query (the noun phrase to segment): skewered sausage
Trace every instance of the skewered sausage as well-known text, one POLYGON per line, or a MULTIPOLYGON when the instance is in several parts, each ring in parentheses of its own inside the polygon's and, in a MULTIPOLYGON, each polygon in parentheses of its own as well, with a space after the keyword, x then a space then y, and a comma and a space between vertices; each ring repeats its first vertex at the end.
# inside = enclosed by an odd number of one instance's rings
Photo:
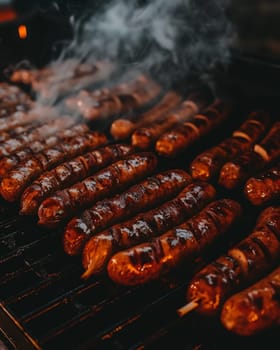
POLYGON ((74 218, 67 224, 63 238, 63 243, 65 252, 70 255, 77 255, 81 252, 86 241, 94 234, 122 220, 124 220, 138 213, 149 209, 163 201, 171 198, 177 195, 191 179, 190 175, 184 171, 179 169, 172 169, 157 174, 148 178, 141 182, 136 184, 120 194, 100 201, 90 208, 86 210, 79 216, 74 218))
POLYGON ((45 124, 38 127, 30 131, 20 135, 15 138, 10 139, 0 145, 0 158, 3 157, 8 156, 37 140, 44 139, 49 136, 65 128, 68 128, 74 125, 75 122, 74 119, 69 117, 70 118, 64 118, 51 121, 45 123, 45 124))
POLYGON ((280 198, 280 163, 273 167, 268 169, 257 175, 248 179, 244 187, 244 193, 247 199, 254 205, 263 205, 275 199, 280 198))
POLYGON ((109 259, 116 252, 148 240, 152 237, 157 236, 161 234, 175 226, 180 224, 201 210, 205 206, 215 198, 216 192, 212 185, 202 182, 188 184, 174 199, 173 199, 150 211, 139 214, 131 219, 122 223, 117 224, 104 231, 92 237, 86 244, 83 251, 83 265, 86 270, 82 277, 87 278, 93 274, 100 272, 104 270, 109 259))
POLYGON ((175 92, 171 91, 171 92, 166 93, 162 99, 155 106, 150 109, 145 113, 138 117, 136 121, 134 121, 127 119, 118 119, 113 122, 110 129, 111 134, 115 140, 123 140, 129 138, 133 132, 135 130, 143 126, 154 122, 163 119, 165 114, 176 107, 180 102, 182 98, 175 92))
POLYGON ((241 214, 241 207, 238 202, 230 199, 220 199, 209 204, 196 215, 184 223, 172 229, 150 242, 146 242, 115 254, 108 262, 107 269, 110 278, 117 283, 125 285, 135 285, 149 282, 160 277, 185 261, 190 261, 196 258, 210 247, 217 238, 228 230, 237 220, 241 214))
POLYGON ((258 112, 252 112, 244 123, 235 131, 234 131, 232 136, 224 140, 217 145, 203 152, 194 158, 190 166, 190 171, 193 178, 196 179, 207 181, 215 177, 224 163, 242 153, 251 149, 254 144, 263 136, 269 125, 270 119, 268 114, 262 111, 258 112))
POLYGON ((89 127, 85 124, 76 124, 72 128, 58 131, 55 135, 52 135, 42 140, 38 140, 34 142, 28 147, 26 146, 21 150, 12 154, 7 157, 0 158, 0 178, 3 178, 8 172, 10 170, 15 167, 21 162, 26 160, 31 156, 49 147, 51 147, 64 141, 75 136, 84 134, 90 131, 89 127))
POLYGON ((229 113, 229 105, 223 102, 218 100, 208 107, 205 111, 200 114, 196 115, 193 119, 178 126, 165 133, 157 140, 156 145, 156 151, 161 155, 167 157, 174 157, 183 152, 191 145, 196 142, 199 138, 208 133, 223 122, 229 113))
POLYGON ((152 153, 140 153, 129 156, 125 159, 114 163, 90 177, 68 188, 57 192, 42 202, 38 210, 39 224, 46 226, 55 226, 61 223, 67 218, 71 217, 76 211, 80 210, 109 195, 121 190, 155 171, 157 164, 157 157, 152 153))
POLYGON ((106 136, 102 133, 98 132, 93 132, 83 135, 79 135, 64 141, 64 142, 53 147, 48 148, 45 150, 34 155, 21 163, 7 174, 2 180, 0 184, 0 192, 3 198, 9 201, 16 201, 21 195, 24 190, 28 185, 45 171, 50 169, 63 162, 87 151, 98 147, 105 144, 107 140, 106 136))
POLYGON ((280 133, 280 122, 275 122, 270 129, 266 135, 259 144, 255 144, 254 150, 245 152, 236 158, 231 161, 224 164, 220 171, 219 177, 218 181, 220 185, 228 189, 232 189, 240 185, 244 182, 252 175, 258 172, 266 166, 268 166, 273 162, 277 160, 280 156, 280 149, 279 145, 280 133))
POLYGON ((201 314, 211 316, 218 313, 227 297, 239 290, 245 286, 261 277, 275 266, 279 260, 280 256, 280 207, 269 207, 261 213, 251 234, 229 249, 227 253, 221 256, 198 272, 192 279, 187 290, 187 301, 198 300, 198 305, 197 312, 201 314))
POLYGON ((6 131, 0 132, 0 143, 1 143, 9 139, 15 138, 16 137, 33 129, 38 127, 42 123, 36 122, 34 123, 21 126, 18 126, 13 129, 6 131))
POLYGON ((280 267, 278 267, 267 276, 240 292, 230 297, 224 304, 221 314, 221 321, 223 326, 228 330, 240 336, 252 336, 263 332, 269 329, 275 328, 280 325, 280 267))
POLYGON ((20 213, 27 215, 35 214, 36 213, 41 202, 47 197, 58 191, 70 186, 77 182, 82 180, 91 174, 115 161, 122 159, 126 156, 134 152, 133 146, 122 144, 115 144, 91 151, 59 165, 50 171, 44 173, 29 186, 26 188, 21 197, 21 208, 20 213))

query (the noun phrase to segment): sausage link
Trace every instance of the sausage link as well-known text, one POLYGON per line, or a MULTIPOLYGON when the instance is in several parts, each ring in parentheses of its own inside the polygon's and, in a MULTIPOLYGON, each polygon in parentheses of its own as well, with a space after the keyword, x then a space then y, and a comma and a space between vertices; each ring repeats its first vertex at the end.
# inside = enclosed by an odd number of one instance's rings
POLYGON ((190 261, 196 258, 210 247, 217 238, 228 230, 236 221, 240 217, 241 211, 241 207, 237 202, 230 199, 220 199, 209 204, 196 215, 184 223, 174 228, 150 242, 143 243, 126 250, 116 253, 108 262, 107 269, 109 276, 114 282, 125 285, 135 285, 149 282, 160 277, 174 268, 186 260, 190 261))
POLYGON ((187 301, 198 300, 199 304, 197 312, 204 315, 212 316, 219 313, 224 302, 228 297, 245 286, 257 280, 274 267, 275 267, 280 257, 280 207, 269 207, 263 211, 259 217, 255 226, 250 235, 242 240, 233 247, 229 249, 227 253, 221 256, 198 272, 192 279, 187 289, 187 301))
POLYGON ((55 135, 51 135, 43 140, 38 140, 34 142, 28 147, 27 146, 23 149, 8 156, 9 157, 4 157, 0 159, 0 179, 4 177, 8 172, 10 170, 17 166, 21 162, 25 161, 31 156, 35 155, 35 154, 40 152, 49 147, 55 146, 55 145, 75 136, 84 134, 89 132, 90 130, 86 124, 76 124, 72 128, 58 131, 55 135))
POLYGON ((157 164, 157 157, 152 153, 140 153, 129 156, 125 159, 114 163, 90 177, 68 188, 57 192, 42 202, 38 210, 39 224, 46 226, 56 226, 73 215, 76 211, 87 207, 98 200, 121 190, 155 171, 157 164))
POLYGON ((215 198, 216 192, 212 185, 202 182, 188 184, 174 199, 173 199, 152 210, 139 214, 131 219, 115 225, 104 231, 92 237, 86 244, 83 250, 83 265, 86 270, 82 278, 87 278, 93 274, 103 271, 106 267, 107 263, 114 253, 123 249, 139 244, 163 233, 194 215, 215 198))
POLYGON ((37 140, 45 139, 47 137, 56 133, 60 130, 73 126, 75 122, 73 118, 63 118, 59 119, 47 122, 47 123, 32 130, 16 137, 8 140, 0 145, 0 157, 6 157, 23 148, 28 145, 37 140))
POLYGON ((36 110, 34 109, 27 112, 24 112, 20 111, 16 112, 12 115, 2 119, 0 125, 0 132, 10 130, 18 126, 32 123, 35 121, 40 121, 44 120, 53 119, 54 117, 58 117, 57 111, 53 108, 44 107, 40 107, 40 108, 36 110))
POLYGON ((275 122, 270 129, 266 135, 259 144, 254 144, 254 151, 248 151, 229 162, 225 163, 221 169, 220 172, 218 181, 220 185, 228 189, 232 189, 242 184, 251 176, 255 174, 261 170, 266 166, 268 166, 278 159, 280 156, 280 149, 279 145, 280 133, 280 122, 275 122))
POLYGON ((63 243, 65 252, 70 255, 77 255, 81 252, 87 240, 94 234, 122 220, 124 220, 142 211, 150 209, 164 200, 167 200, 177 195, 191 179, 190 175, 184 171, 179 169, 172 169, 147 178, 143 181, 134 185, 127 190, 113 197, 104 199, 85 211, 79 216, 74 218, 67 224, 63 238, 63 243))
POLYGON ((27 132, 29 132, 35 128, 43 124, 35 121, 34 123, 21 126, 18 126, 10 130, 0 132, 0 143, 2 143, 7 140, 10 139, 14 138, 18 136, 27 132))
POLYGON ((72 185, 104 167, 133 153, 134 149, 130 145, 120 144, 115 144, 91 151, 61 164, 49 171, 44 173, 29 186, 24 191, 21 197, 21 208, 20 213, 22 214, 29 215, 36 214, 40 204, 46 198, 56 192, 72 185))
POLYGON ((190 171, 193 178, 196 179, 207 181, 217 175, 223 164, 240 154, 251 149, 255 142, 259 140, 267 129, 269 124, 269 116, 263 112, 252 112, 244 123, 234 132, 232 136, 224 140, 217 145, 203 152, 196 157, 195 157, 190 166, 190 171))
POLYGON ((171 128, 190 119, 199 112, 199 106, 194 102, 190 100, 186 100, 174 111, 170 114, 163 120, 148 126, 135 130, 131 137, 131 142, 133 146, 139 149, 145 150, 151 148, 159 137, 165 132, 171 128))
POLYGON ((246 198, 254 205, 260 205, 258 206, 264 205, 275 199, 280 198, 280 162, 279 164, 262 172, 260 174, 250 178, 246 182, 244 188, 244 193, 246 198))
POLYGON ((221 323, 227 330, 240 336, 251 336, 259 334, 269 329, 275 328, 280 325, 280 267, 278 267, 268 275, 244 290, 230 297, 225 303, 222 309, 221 316, 221 323))
POLYGON ((110 129, 111 134, 115 140, 121 140, 128 139, 134 131, 143 126, 154 122, 158 120, 162 120, 166 114, 171 110, 175 108, 180 102, 182 98, 175 92, 172 91, 165 94, 163 98, 154 106, 145 113, 137 117, 136 121, 125 119, 118 119, 113 122, 110 129))
POLYGON ((7 104, 3 103, 4 104, 0 104, 0 119, 2 119, 1 122, 6 118, 18 112, 22 112, 23 113, 28 111, 32 106, 32 102, 29 100, 22 102, 15 102, 7 104))
POLYGON ((107 140, 106 136, 102 133, 97 132, 93 132, 83 135, 79 135, 53 147, 48 148, 41 152, 37 153, 25 161, 21 163, 7 174, 2 180, 0 184, 0 192, 3 198, 9 201, 15 201, 20 198, 21 194, 28 185, 45 171, 49 170, 64 161, 83 153, 89 149, 93 149, 105 144, 107 140))
POLYGON ((229 113, 229 106, 225 103, 221 101, 216 101, 205 110, 201 115, 197 115, 191 120, 173 128, 173 129, 165 133, 157 140, 156 145, 156 150, 158 154, 167 157, 174 157, 183 152, 191 145, 196 142, 200 138, 212 130, 223 122, 229 113))

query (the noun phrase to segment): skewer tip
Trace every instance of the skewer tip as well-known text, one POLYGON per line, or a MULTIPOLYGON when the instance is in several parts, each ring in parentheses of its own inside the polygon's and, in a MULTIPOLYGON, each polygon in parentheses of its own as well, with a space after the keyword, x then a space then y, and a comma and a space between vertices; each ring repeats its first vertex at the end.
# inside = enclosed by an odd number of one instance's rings
POLYGON ((193 300, 181 307, 182 308, 177 309, 177 312, 178 316, 183 317, 192 311, 196 309, 199 305, 199 299, 195 299, 193 300))

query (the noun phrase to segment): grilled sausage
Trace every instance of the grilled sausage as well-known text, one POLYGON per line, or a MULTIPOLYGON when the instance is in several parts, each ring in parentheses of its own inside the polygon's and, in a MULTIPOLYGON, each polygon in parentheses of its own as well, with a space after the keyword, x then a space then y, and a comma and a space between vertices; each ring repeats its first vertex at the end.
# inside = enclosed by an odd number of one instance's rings
POLYGON ((47 122, 43 125, 36 128, 30 131, 16 137, 8 140, 0 145, 0 157, 5 157, 10 155, 37 140, 44 139, 49 136, 54 134, 60 130, 73 126, 75 122, 74 119, 69 117, 70 118, 64 118, 51 121, 47 122))
POLYGON ((35 155, 35 154, 40 152, 47 148, 48 148, 65 141, 65 140, 73 137, 87 133, 90 131, 89 127, 85 124, 77 124, 71 128, 59 131, 54 135, 49 136, 43 140, 38 140, 34 142, 28 147, 27 146, 23 149, 8 156, 9 157, 4 157, 0 159, 0 179, 4 177, 8 172, 10 170, 17 166, 21 162, 25 161, 31 156, 35 155))
POLYGON ((225 103, 221 101, 217 101, 210 106, 201 114, 196 115, 193 119, 178 126, 165 133, 157 140, 156 145, 156 150, 158 154, 167 157, 174 157, 183 152, 191 145, 204 135, 208 133, 223 122, 229 113, 229 106, 225 103))
POLYGON ((155 123, 149 126, 144 127, 134 131, 131 137, 131 141, 132 145, 138 149, 142 149, 143 150, 151 148, 159 137, 165 132, 171 128, 192 118, 199 111, 199 107, 196 103, 191 100, 186 100, 174 111, 166 117, 163 121, 155 123))
POLYGON ((250 235, 245 238, 228 250, 228 252, 215 260, 200 271, 192 278, 187 290, 187 301, 197 300, 199 304, 197 312, 204 315, 212 316, 219 313, 224 302, 228 297, 237 291, 261 277, 275 266, 279 260, 280 256, 280 207, 269 207, 263 211, 259 217, 255 226, 250 235))
POLYGON ((210 247, 217 238, 228 230, 239 217, 241 213, 241 207, 237 202, 230 199, 220 199, 209 204, 199 213, 184 223, 172 229, 150 242, 146 242, 115 254, 108 262, 107 269, 109 276, 114 282, 125 285, 134 285, 146 283, 156 279, 173 269, 184 261, 190 261, 196 258, 210 247))
POLYGON ((179 169, 174 169, 159 173, 136 184, 120 194, 100 201, 90 208, 86 210, 79 216, 74 218, 67 224, 63 238, 63 243, 65 252, 70 255, 77 255, 81 252, 86 241, 94 234, 122 220, 124 220, 138 213, 149 209, 163 201, 172 198, 178 194, 186 184, 190 182, 190 175, 184 171, 179 169))
POLYGON ((123 140, 129 138, 133 132, 135 130, 142 126, 156 121, 157 120, 162 120, 165 114, 176 107, 180 102, 182 98, 175 92, 171 91, 171 92, 166 93, 159 103, 150 109, 145 113, 138 117, 136 121, 132 121, 127 119, 118 119, 113 122, 110 129, 111 134, 115 140, 123 140))
POLYGON ((280 157, 280 149, 279 145, 280 133, 280 122, 275 122, 272 126, 269 131, 259 144, 254 144, 254 150, 248 151, 229 162, 225 163, 221 169, 220 172, 218 181, 220 185, 228 189, 232 189, 242 184, 251 176, 255 174, 265 167, 269 165, 280 157))
POLYGON ((51 170, 44 173, 29 186, 26 188, 21 197, 21 208, 20 213, 27 215, 36 214, 39 206, 44 199, 59 190, 61 190, 74 184, 84 179, 91 174, 112 163, 123 158, 128 155, 134 152, 133 146, 122 144, 117 144, 108 146, 95 150, 89 152, 71 160, 65 162, 51 170))
POLYGON ((280 163, 273 167, 268 169, 257 175, 248 179, 244 187, 244 193, 246 198, 254 205, 263 205, 275 199, 280 198, 280 163))
POLYGON ((270 119, 268 114, 262 111, 258 112, 252 112, 244 123, 234 132, 232 136, 224 140, 217 145, 203 152, 194 158, 190 166, 190 171, 193 178, 196 179, 207 181, 216 176, 223 164, 243 152, 251 149, 254 144, 263 136, 269 125, 270 119))
POLYGON ((152 153, 140 153, 129 156, 125 159, 114 163, 90 177, 68 188, 57 192, 42 202, 38 210, 39 224, 46 226, 56 226, 71 216, 77 211, 87 207, 98 200, 121 190, 155 171, 157 164, 157 157, 152 153))
MULTIPOLYGON (((102 119, 127 112, 132 109, 138 108, 150 102, 158 96, 161 90, 160 86, 146 76, 143 75, 130 82, 118 85, 114 88, 107 90, 105 94, 101 93, 99 97, 95 94, 92 98, 89 94, 82 102, 75 106, 85 119, 90 120, 95 120, 102 119)), ((68 101, 68 107, 73 106, 73 101, 68 101)))
POLYGON ((102 133, 98 132, 94 132, 81 135, 66 140, 62 143, 38 153, 29 158, 25 161, 21 163, 7 174, 2 180, 0 184, 0 192, 3 198, 9 201, 15 201, 20 198, 21 194, 28 185, 45 171, 49 170, 68 159, 70 159, 91 149, 93 149, 105 144, 107 140, 106 136, 102 133))
POLYGON ((152 237, 160 235, 173 227, 180 224, 201 210, 205 206, 215 198, 216 192, 212 185, 202 182, 188 184, 174 199, 173 199, 152 210, 140 214, 127 221, 115 225, 104 231, 92 237, 86 244, 83 250, 83 265, 86 270, 82 277, 87 278, 93 274, 98 273, 104 270, 108 261, 113 254, 121 250, 135 245, 148 240, 152 237))
POLYGON ((32 106, 32 102, 28 100, 23 103, 24 102, 16 102, 7 104, 3 103, 2 105, 0 101, 0 119, 2 119, 1 122, 6 118, 13 114, 17 112, 27 112, 32 106))
POLYGON ((221 320, 222 324, 227 330, 240 336, 251 336, 259 334, 269 329, 275 328, 280 325, 280 267, 278 267, 270 273, 270 274, 244 290, 230 297, 224 304, 221 314, 221 320))
POLYGON ((58 117, 57 111, 53 108, 43 107, 39 107, 41 108, 31 110, 27 112, 18 111, 12 115, 5 118, 1 119, 0 128, 0 132, 10 130, 18 126, 32 123, 35 121, 40 121, 44 120, 53 119, 54 117, 58 117))
POLYGON ((20 135, 30 131, 36 128, 42 124, 43 123, 36 122, 34 123, 21 126, 18 126, 13 129, 6 131, 0 132, 0 143, 2 143, 7 140, 10 139, 14 138, 20 135))

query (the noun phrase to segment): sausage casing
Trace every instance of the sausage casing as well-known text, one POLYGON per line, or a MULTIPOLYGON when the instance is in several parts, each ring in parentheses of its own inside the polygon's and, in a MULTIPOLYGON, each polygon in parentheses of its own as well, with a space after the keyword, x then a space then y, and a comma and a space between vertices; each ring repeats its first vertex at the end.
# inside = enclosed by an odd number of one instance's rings
POLYGON ((177 195, 191 180, 190 175, 181 169, 171 169, 147 178, 131 187, 127 190, 113 197, 102 200, 98 202, 93 206, 85 211, 78 217, 73 218, 67 225, 63 237, 64 249, 67 254, 72 255, 76 255, 81 252, 87 240, 94 234, 118 222, 138 213, 149 209, 163 201, 171 198, 177 195))
POLYGON ((227 231, 237 220, 241 214, 241 206, 236 201, 229 199, 220 199, 209 204, 196 215, 184 223, 170 230, 161 236, 154 239, 150 242, 146 242, 115 254, 108 262, 107 269, 110 278, 117 283, 127 285, 135 285, 145 283, 158 278, 180 264, 184 261, 191 261, 195 259, 214 243, 212 242, 227 231))
POLYGON ((104 270, 109 259, 116 252, 148 240, 165 232, 175 226, 180 224, 198 212, 211 201, 215 199, 216 191, 213 186, 204 182, 196 182, 188 185, 173 199, 164 203, 160 206, 156 208, 138 215, 124 222, 119 223, 100 233, 93 236, 86 244, 83 250, 83 265, 86 270, 82 278, 87 278, 92 274, 100 272, 104 270))

